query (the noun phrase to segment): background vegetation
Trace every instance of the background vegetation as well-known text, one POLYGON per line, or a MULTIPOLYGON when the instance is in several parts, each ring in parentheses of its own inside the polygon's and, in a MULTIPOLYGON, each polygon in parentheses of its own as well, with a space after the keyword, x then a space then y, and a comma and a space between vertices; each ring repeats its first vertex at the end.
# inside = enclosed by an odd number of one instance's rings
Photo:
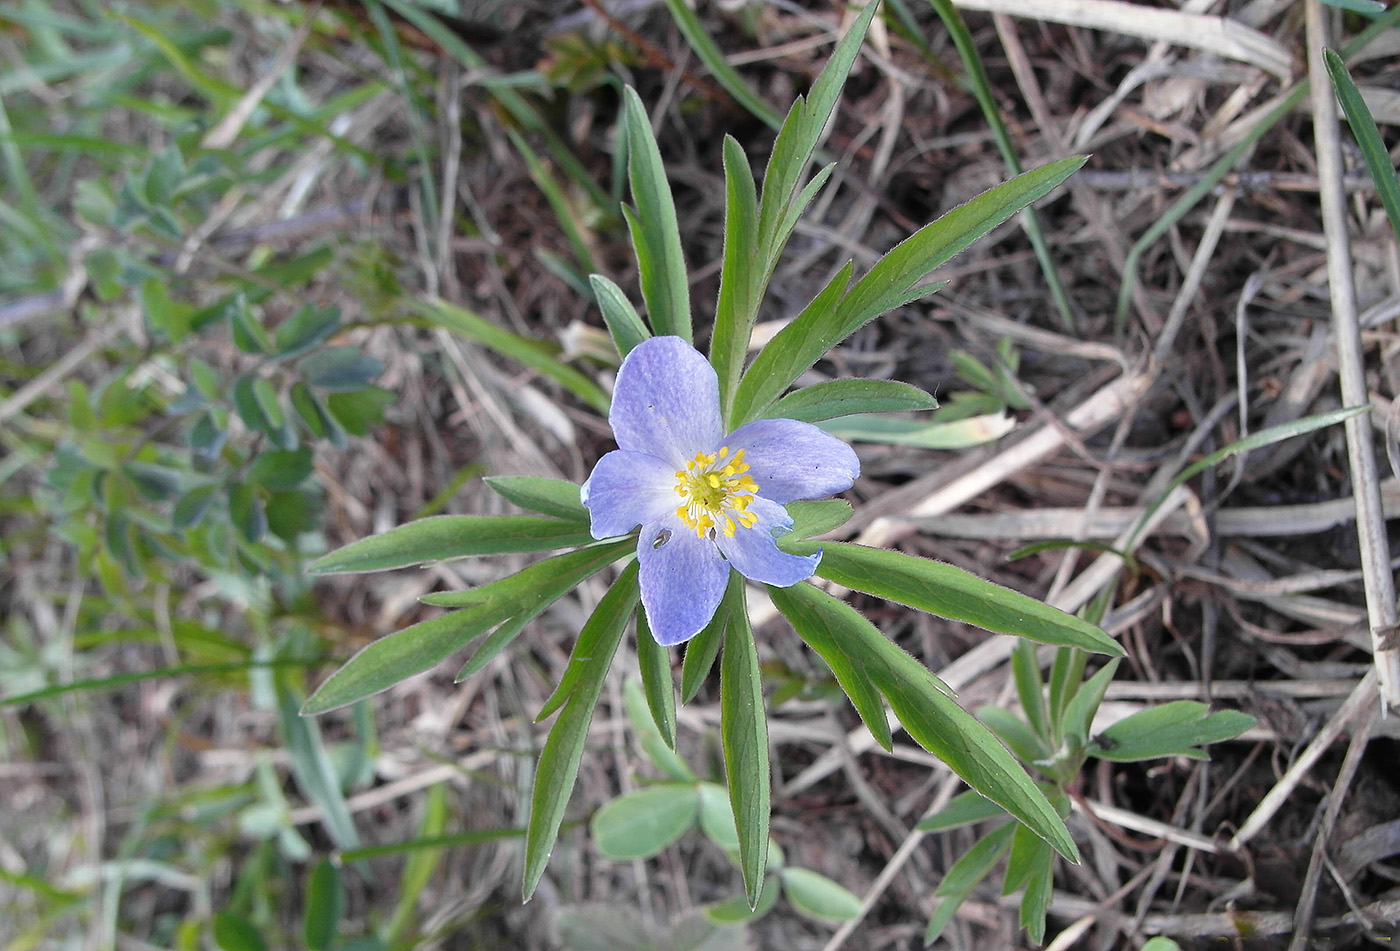
MULTIPOLYGON (((532 904, 519 906, 520 831, 543 731, 533 722, 602 586, 560 600, 505 654, 459 685, 454 662, 349 709, 312 721, 296 713, 328 669, 383 633, 432 615, 419 596, 491 581, 527 562, 513 557, 314 582, 302 569, 323 551, 425 514, 506 512, 484 477, 534 474, 580 482, 611 440, 600 417, 615 361, 587 275, 604 273, 637 299, 618 142, 623 83, 645 101, 676 193, 695 302, 715 300, 723 232, 722 136, 733 135, 762 166, 782 113, 816 76, 851 14, 827 1, 497 3, 11 0, 0 13, 0 948, 915 948, 960 881, 949 870, 982 837, 945 817, 959 781, 907 741, 880 751, 816 658, 779 622, 758 627, 774 752, 774 836, 784 855, 769 914, 740 923, 742 884, 708 804, 719 773, 716 693, 707 687, 679 712, 679 759, 665 755, 622 676, 608 682, 560 845, 532 904), (654 859, 616 829, 620 801, 667 816, 680 840, 654 859)), ((915 229, 1017 171, 1085 152, 1090 162, 1030 220, 1009 223, 932 275, 949 286, 860 332, 801 381, 861 376, 906 380, 939 395, 939 415, 838 421, 864 463, 843 537, 927 555, 1097 618, 1129 651, 1105 690, 1104 724, 1167 701, 1197 700, 1251 713, 1258 725, 1204 759, 1093 758, 1067 790, 1084 865, 1057 867, 1046 939, 1058 947, 1138 948, 1156 934, 1190 947, 1387 947, 1398 919, 1396 718, 1377 718, 1374 654, 1395 622, 1384 517, 1396 509, 1393 336, 1400 265, 1386 203, 1398 33, 1366 2, 958 3, 885 0, 823 146, 836 171, 779 265, 757 335, 772 335, 851 257, 859 272, 915 229), (1348 73, 1383 133, 1368 145, 1325 112, 1348 73), (1279 443, 1241 439, 1362 401, 1370 415, 1279 443), (1350 57, 1323 70, 1324 45, 1350 57)), ((1011 707, 1035 662, 981 631, 861 597, 855 606, 953 686, 965 708, 1011 707)), ((1023 946, 1017 903, 992 881, 973 889, 939 939, 954 948, 1023 946)))

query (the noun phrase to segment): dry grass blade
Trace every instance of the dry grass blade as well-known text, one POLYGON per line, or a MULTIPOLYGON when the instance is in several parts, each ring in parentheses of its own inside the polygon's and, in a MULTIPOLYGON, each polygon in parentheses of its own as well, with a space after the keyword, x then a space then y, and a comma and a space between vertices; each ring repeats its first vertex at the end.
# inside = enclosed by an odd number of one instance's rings
MULTIPOLYGON (((1369 402, 1361 340, 1344 188, 1338 112, 1322 53, 1330 44, 1325 8, 1316 0, 1307 0, 1308 56, 1315 123, 1314 128, 1323 222, 1328 241, 1328 279, 1338 351, 1338 367, 1344 406, 1360 406, 1369 402)), ((1379 479, 1369 419, 1363 416, 1347 420, 1345 427, 1352 480, 1355 486, 1358 532, 1375 666, 1382 703, 1400 710, 1400 650, 1385 647, 1384 637, 1396 628, 1397 616, 1389 543, 1380 496, 1379 479)))
POLYGON ((1223 17, 1199 15, 1149 7, 1117 0, 953 0, 959 8, 1005 14, 1100 30, 1207 51, 1254 66, 1287 81, 1292 73, 1292 57, 1286 48, 1258 31, 1223 17))

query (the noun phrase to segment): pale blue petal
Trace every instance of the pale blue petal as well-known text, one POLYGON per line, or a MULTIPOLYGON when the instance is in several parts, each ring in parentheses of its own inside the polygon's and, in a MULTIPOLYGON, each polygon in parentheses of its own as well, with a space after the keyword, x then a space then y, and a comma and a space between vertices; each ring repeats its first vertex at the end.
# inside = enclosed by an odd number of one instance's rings
POLYGON ((747 474, 754 479, 761 497, 780 503, 824 497, 849 489, 859 474, 859 461, 854 451, 845 443, 808 423, 785 419, 765 419, 750 423, 733 432, 724 442, 733 451, 744 448, 750 469, 747 474))
POLYGON ((722 434, 717 377, 709 362, 695 349, 676 336, 653 337, 633 348, 620 366, 608 419, 620 448, 654 455, 669 462, 673 470, 680 469, 698 453, 714 451, 722 434))
POLYGON ((800 556, 782 552, 776 545, 774 533, 782 534, 791 528, 792 521, 781 505, 760 497, 753 500, 746 511, 758 515, 758 523, 752 528, 738 527, 732 538, 716 532, 716 542, 731 565, 747 579, 780 587, 787 587, 811 577, 820 561, 820 552, 809 556, 800 556))
POLYGON ((652 634, 661 645, 670 647, 686 641, 701 631, 711 620, 723 596, 729 577, 729 567, 709 538, 699 538, 673 514, 644 526, 638 545, 641 597, 652 634))
POLYGON ((655 520, 673 511, 680 504, 676 491, 675 467, 655 456, 644 453, 615 450, 602 457, 581 489, 581 502, 590 512, 590 532, 594 538, 604 538, 625 534, 638 526, 655 520))

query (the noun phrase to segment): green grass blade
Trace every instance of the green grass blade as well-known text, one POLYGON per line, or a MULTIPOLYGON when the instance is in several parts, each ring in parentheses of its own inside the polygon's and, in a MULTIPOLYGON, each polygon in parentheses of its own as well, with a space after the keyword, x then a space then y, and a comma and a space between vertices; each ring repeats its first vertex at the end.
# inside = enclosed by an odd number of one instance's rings
POLYGON ((596 272, 597 266, 590 244, 576 223, 578 212, 571 204, 565 192, 523 137, 513 129, 506 129, 507 133, 515 147, 526 163, 530 176, 546 199, 573 252, 578 266, 586 273, 596 272))
MULTIPOLYGON (((945 25, 963 62, 969 86, 981 109, 1009 172, 1014 176, 1022 173, 1022 166, 1009 131, 1001 117, 990 82, 972 36, 960 14, 949 0, 928 0, 945 25)), ((1055 266, 1035 209, 1027 208, 1023 213, 1023 226, 1065 327, 1072 332, 1076 329, 1073 307, 1055 266)))
POLYGON ((532 896, 542 876, 555 843, 583 753, 588 729, 600 692, 628 619, 636 609, 638 597, 637 564, 633 561, 599 603, 588 623, 596 627, 599 635, 588 656, 582 656, 576 643, 569 670, 578 665, 573 688, 544 745, 537 768, 526 840, 523 894, 526 901, 532 896))
POLYGON ((1394 232, 1400 239, 1400 183, 1374 119, 1340 57, 1331 50, 1323 50, 1324 60, 1335 91, 1378 193, 1394 232))
POLYGON ((827 541, 817 574, 835 583, 941 616, 970 623, 991 631, 1023 637, 1046 644, 1075 647, 1088 651, 1122 657, 1124 650, 1096 626, 1029 597, 976 576, 960 568, 895 551, 827 541))
POLYGON ((736 101, 753 115, 775 130, 781 128, 782 118, 776 110, 754 92, 738 72, 733 68, 700 22, 695 12, 682 0, 666 0, 666 4, 679 29, 693 50, 717 81, 736 101))
POLYGON ((674 203, 664 166, 645 108, 635 90, 629 86, 624 88, 624 107, 622 121, 627 143, 629 183, 636 211, 624 209, 639 265, 641 287, 652 329, 659 335, 675 335, 690 343, 692 338, 688 276, 684 261, 674 203))
POLYGON ((740 865, 750 908, 756 907, 762 890, 767 863, 771 797, 771 775, 761 673, 744 601, 744 580, 737 572, 732 572, 725 598, 729 603, 730 622, 727 626, 721 660, 721 733, 729 795, 739 834, 740 865))
MULTIPOLYGON (((398 879, 398 899, 386 930, 385 941, 392 949, 407 949, 416 946, 415 942, 404 940, 413 936, 415 925, 419 920, 418 902, 440 865, 444 850, 442 846, 417 849, 409 853, 398 879)), ((422 818, 416 831, 418 841, 430 841, 441 838, 447 825, 449 812, 445 786, 439 783, 428 790, 422 818)))
POLYGON ((601 414, 606 414, 610 405, 610 399, 590 378, 558 359, 559 347, 511 332, 488 321, 472 311, 439 299, 433 299, 415 304, 415 310, 433 324, 470 338, 558 383, 601 414))

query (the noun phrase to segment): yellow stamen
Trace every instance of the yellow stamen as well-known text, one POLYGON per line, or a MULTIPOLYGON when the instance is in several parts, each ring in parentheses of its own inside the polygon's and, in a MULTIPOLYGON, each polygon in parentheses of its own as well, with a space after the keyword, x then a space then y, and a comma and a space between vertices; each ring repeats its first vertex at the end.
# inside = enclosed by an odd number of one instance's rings
POLYGON ((751 467, 744 461, 745 449, 732 452, 728 446, 722 446, 714 453, 699 453, 685 465, 685 469, 676 471, 675 493, 683 500, 675 512, 685 525, 695 531, 698 537, 712 536, 717 527, 727 537, 733 537, 739 527, 752 528, 758 523, 758 515, 747 511, 759 488, 754 479, 746 474, 751 467))

